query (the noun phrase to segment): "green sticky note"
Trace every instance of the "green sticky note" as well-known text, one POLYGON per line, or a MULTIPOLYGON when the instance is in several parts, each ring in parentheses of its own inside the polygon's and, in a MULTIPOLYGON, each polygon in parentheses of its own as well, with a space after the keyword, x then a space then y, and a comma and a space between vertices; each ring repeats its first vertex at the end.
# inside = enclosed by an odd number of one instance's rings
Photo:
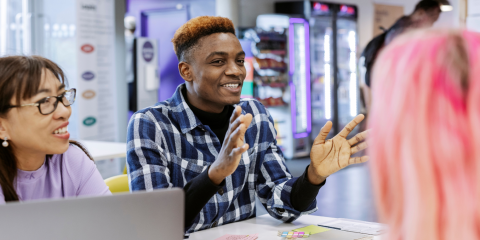
POLYGON ((305 227, 292 230, 292 231, 299 232, 303 232, 307 233, 307 231, 311 235, 323 232, 329 231, 331 229, 327 228, 321 227, 314 225, 310 225, 305 227))

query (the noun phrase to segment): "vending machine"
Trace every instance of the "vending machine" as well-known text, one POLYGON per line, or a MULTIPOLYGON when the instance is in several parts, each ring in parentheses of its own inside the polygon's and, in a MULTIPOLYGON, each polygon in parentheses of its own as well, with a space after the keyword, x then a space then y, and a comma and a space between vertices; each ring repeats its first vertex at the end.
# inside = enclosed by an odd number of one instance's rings
MULTIPOLYGON (((336 134, 359 113, 359 92, 356 63, 358 54, 357 47, 357 8, 351 5, 326 3, 314 1, 306 1, 302 2, 280 2, 275 4, 275 12, 285 14, 296 14, 309 20, 310 36, 310 56, 311 78, 311 114, 312 130, 310 136, 311 140, 315 139, 323 125, 328 121, 333 121, 333 129, 330 133, 330 137, 336 134)), ((351 134, 357 134, 356 128, 351 134)))
POLYGON ((246 32, 245 36, 252 40, 252 52, 254 56, 255 81, 254 96, 267 107, 274 121, 274 126, 277 132, 277 143, 287 159, 309 156, 311 145, 309 134, 311 130, 310 79, 309 23, 306 19, 276 14, 266 14, 257 16, 257 28, 246 32))

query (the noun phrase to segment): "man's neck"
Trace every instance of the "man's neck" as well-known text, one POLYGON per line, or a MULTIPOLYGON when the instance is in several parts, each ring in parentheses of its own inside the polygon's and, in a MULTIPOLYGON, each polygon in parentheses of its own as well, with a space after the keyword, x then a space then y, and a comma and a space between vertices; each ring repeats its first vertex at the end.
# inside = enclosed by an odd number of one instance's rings
POLYGON ((188 103, 197 108, 203 111, 211 113, 220 113, 224 110, 225 106, 225 105, 220 104, 211 102, 206 100, 199 97, 194 93, 190 92, 188 88, 186 88, 184 96, 188 102, 188 103))

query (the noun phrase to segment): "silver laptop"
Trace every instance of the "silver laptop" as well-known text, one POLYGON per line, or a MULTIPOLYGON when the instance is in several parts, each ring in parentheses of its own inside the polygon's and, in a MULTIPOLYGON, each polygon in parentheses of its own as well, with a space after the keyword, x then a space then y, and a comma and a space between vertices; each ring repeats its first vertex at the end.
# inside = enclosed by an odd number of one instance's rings
POLYGON ((30 240, 37 239, 60 240, 91 240, 95 239, 104 240, 112 239, 117 240, 164 239, 174 240, 183 239, 184 227, 184 196, 183 189, 172 189, 156 190, 152 192, 140 192, 120 194, 109 196, 39 201, 35 201, 20 203, 13 203, 0 206, 0 239, 21 239, 30 240))

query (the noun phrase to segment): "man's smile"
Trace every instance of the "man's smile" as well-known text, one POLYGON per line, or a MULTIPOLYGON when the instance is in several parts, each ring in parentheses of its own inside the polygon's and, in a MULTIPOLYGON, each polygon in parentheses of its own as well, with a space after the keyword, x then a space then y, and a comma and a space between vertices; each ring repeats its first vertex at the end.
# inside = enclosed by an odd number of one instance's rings
POLYGON ((224 89, 232 93, 236 93, 241 92, 242 88, 242 83, 240 82, 230 82, 232 83, 228 83, 221 85, 222 89, 224 89))

